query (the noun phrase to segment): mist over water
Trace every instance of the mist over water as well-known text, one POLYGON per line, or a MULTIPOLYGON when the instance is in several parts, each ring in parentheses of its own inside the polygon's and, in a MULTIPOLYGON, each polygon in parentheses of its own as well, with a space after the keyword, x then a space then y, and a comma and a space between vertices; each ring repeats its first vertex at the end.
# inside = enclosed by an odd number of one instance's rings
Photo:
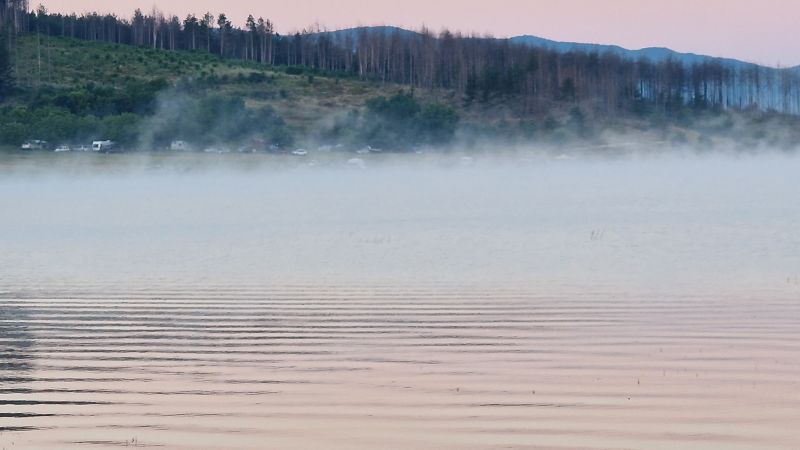
POLYGON ((735 289, 744 282, 764 287, 779 285, 800 272, 800 209, 793 204, 800 191, 795 178, 800 161, 790 157, 703 158, 598 160, 510 160, 443 158, 432 160, 408 158, 377 158, 367 161, 365 170, 347 165, 345 156, 311 167, 287 157, 272 165, 260 158, 209 158, 198 155, 144 161, 137 156, 87 168, 84 161, 69 161, 84 172, 64 176, 53 160, 43 161, 49 168, 35 176, 7 174, 1 182, 0 208, 7 213, 2 225, 4 279, 37 282, 98 279, 123 281, 170 280, 177 282, 304 282, 517 282, 550 285, 641 287, 681 286, 735 289))
POLYGON ((8 157, 0 165, 0 396, 0 449, 90 449, 127 447, 191 449, 332 448, 656 448, 795 449, 800 382, 800 206, 799 159, 787 156, 588 158, 387 155, 358 157, 335 153, 313 159, 257 155, 142 154, 8 157))

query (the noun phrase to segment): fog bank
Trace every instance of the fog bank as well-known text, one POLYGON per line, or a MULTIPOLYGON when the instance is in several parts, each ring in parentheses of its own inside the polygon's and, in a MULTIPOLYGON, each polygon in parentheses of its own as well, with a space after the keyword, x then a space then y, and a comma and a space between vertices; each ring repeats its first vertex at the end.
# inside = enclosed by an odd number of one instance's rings
POLYGON ((8 213, 0 224, 2 279, 7 285, 62 283, 146 283, 150 280, 171 280, 177 283, 275 283, 298 282, 331 283, 520 283, 536 286, 578 286, 582 288, 655 289, 680 286, 734 289, 741 287, 796 288, 800 267, 800 209, 795 206, 800 187, 796 181, 800 160, 786 157, 669 159, 484 161, 464 157, 427 163, 364 161, 363 167, 340 162, 320 167, 292 164, 279 168, 231 162, 177 169, 164 162, 132 165, 136 170, 95 170, 92 175, 68 176, 49 170, 40 175, 4 176, 0 181, 0 208, 8 213))

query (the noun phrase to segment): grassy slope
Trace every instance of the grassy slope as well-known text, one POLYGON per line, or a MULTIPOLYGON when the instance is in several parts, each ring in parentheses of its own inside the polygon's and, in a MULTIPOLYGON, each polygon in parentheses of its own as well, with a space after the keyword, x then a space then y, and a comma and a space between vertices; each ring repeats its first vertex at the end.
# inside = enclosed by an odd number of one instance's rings
MULTIPOLYGON (((261 64, 222 58, 204 52, 168 51, 63 38, 48 38, 42 35, 39 46, 35 34, 21 37, 17 58, 19 70, 17 77, 18 85, 24 89, 34 89, 40 85, 75 87, 91 82, 100 85, 116 86, 127 81, 164 78, 174 83, 183 78, 196 78, 212 75, 230 78, 220 81, 219 90, 242 96, 253 106, 269 104, 291 125, 302 127, 315 123, 333 114, 363 107, 367 99, 381 95, 388 96, 409 88, 400 85, 368 81, 331 74, 315 74, 311 84, 307 73, 300 75, 287 75, 285 67, 272 68, 261 64), (237 75, 259 72, 270 76, 270 82, 255 84, 236 81, 237 75)), ((504 101, 495 101, 490 105, 466 107, 460 96, 450 91, 415 89, 415 96, 424 102, 439 101, 457 109, 464 119, 478 123, 515 120, 514 107, 504 101)))
MULTIPOLYGON (((21 37, 17 58, 18 64, 17 83, 20 88, 31 91, 42 84, 68 88, 82 86, 90 82, 100 85, 116 86, 122 83, 137 80, 142 81, 164 78, 175 84, 182 79, 215 76, 220 80, 214 90, 242 96, 252 106, 271 105, 292 126, 299 129, 307 128, 334 114, 362 107, 367 99, 380 95, 390 95, 402 89, 398 86, 316 74, 310 82, 308 74, 288 75, 284 67, 274 68, 250 62, 220 58, 203 52, 167 51, 62 38, 42 38, 40 47, 34 34, 21 37), (252 83, 236 80, 240 74, 247 75, 254 72, 264 73, 269 78, 266 82, 252 83), (38 57, 41 53, 41 66, 38 57)), ((432 97, 430 93, 417 91, 421 97, 432 97)))

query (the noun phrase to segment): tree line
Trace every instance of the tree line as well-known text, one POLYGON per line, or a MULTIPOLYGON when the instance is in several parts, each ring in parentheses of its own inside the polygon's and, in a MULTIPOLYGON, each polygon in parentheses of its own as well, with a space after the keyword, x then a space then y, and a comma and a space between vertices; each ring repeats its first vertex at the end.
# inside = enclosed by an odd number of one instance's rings
MULTIPOLYGON (((508 97, 519 99, 524 113, 544 113, 557 104, 571 103, 602 112, 628 111, 673 113, 686 107, 701 108, 774 110, 782 113, 800 114, 800 70, 778 69, 714 59, 690 65, 674 59, 662 61, 630 60, 613 53, 563 52, 519 44, 503 39, 443 31, 437 34, 426 28, 414 32, 390 27, 367 28, 330 32, 314 27, 285 35, 278 34, 271 20, 251 15, 244 20, 244 27, 236 27, 225 13, 189 15, 182 19, 176 16, 166 16, 155 8, 146 14, 137 9, 130 19, 113 15, 48 13, 44 7, 29 11, 27 0, 0 0, 3 24, 17 32, 29 32, 169 50, 201 51, 275 66, 302 66, 315 70, 337 72, 356 77, 419 88, 452 90, 461 94, 469 102, 487 102, 508 97)), ((8 46, 13 56, 13 33, 9 32, 8 46)))

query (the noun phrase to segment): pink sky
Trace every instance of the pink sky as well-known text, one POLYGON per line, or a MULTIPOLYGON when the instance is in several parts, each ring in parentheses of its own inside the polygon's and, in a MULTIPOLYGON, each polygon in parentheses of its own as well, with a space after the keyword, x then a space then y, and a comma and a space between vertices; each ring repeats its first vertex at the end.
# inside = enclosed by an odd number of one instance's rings
POLYGON ((42 0, 51 11, 76 12, 94 11, 111 12, 127 17, 138 7, 148 11, 156 4, 164 13, 184 16, 190 12, 224 12, 237 23, 243 23, 248 13, 272 19, 280 32, 287 32, 317 23, 330 29, 364 25, 395 25, 414 28, 424 25, 436 30, 445 27, 466 32, 490 33, 499 37, 530 34, 557 40, 613 44, 629 48, 664 46, 680 51, 738 58, 763 64, 790 66, 800 64, 800 0, 470 0, 269 0, 238 0, 231 3, 212 0, 74 0, 42 0))

